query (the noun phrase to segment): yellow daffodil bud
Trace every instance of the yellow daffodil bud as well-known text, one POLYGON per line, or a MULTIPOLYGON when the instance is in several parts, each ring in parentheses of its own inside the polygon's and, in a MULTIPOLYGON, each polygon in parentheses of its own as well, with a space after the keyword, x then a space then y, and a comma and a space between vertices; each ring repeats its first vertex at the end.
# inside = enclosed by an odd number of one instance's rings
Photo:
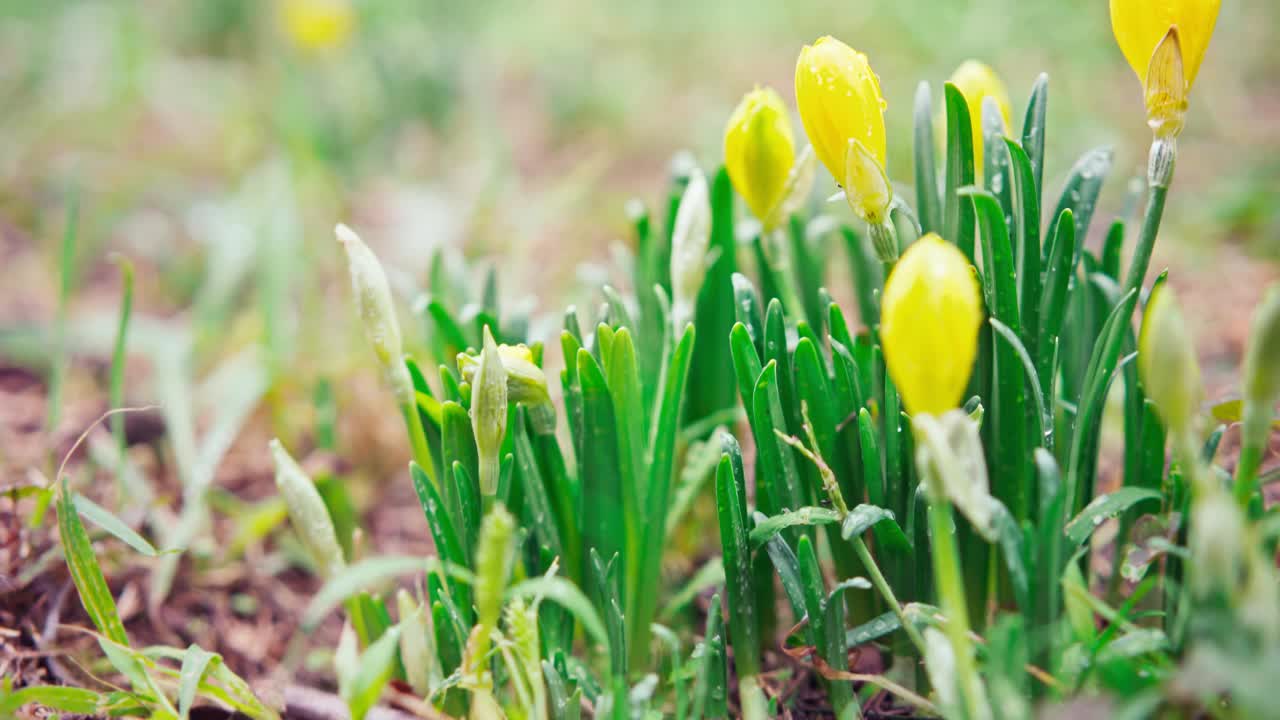
MULTIPOLYGON (((498 346, 498 354, 506 372, 508 402, 522 403, 526 406, 535 431, 545 434, 554 432, 556 415, 549 392, 545 373, 534 361, 532 351, 523 344, 514 346, 503 344, 498 346)), ((461 352, 457 357, 457 365, 465 381, 474 385, 481 355, 468 355, 461 352)))
POLYGON ((983 321, 982 301, 973 269, 961 250, 931 232, 912 244, 893 268, 885 285, 882 303, 881 334, 886 364, 908 412, 913 415, 922 414, 940 415, 959 406, 977 353, 978 332, 983 321))
POLYGON ((1194 346, 1173 290, 1166 284, 1158 287, 1153 293, 1147 304, 1140 333, 1137 360, 1140 377, 1147 395, 1152 399, 1161 418, 1178 439, 1188 439, 1203 393, 1200 372, 1194 346))
POLYGON ((757 88, 745 95, 730 117, 724 136, 724 154, 726 170, 733 185, 752 212, 769 231, 777 220, 775 210, 784 198, 788 178, 796 159, 793 134, 789 116, 780 96, 771 88, 757 88))
POLYGON ((1110 12, 1113 31, 1120 49, 1144 86, 1149 122, 1159 137, 1174 137, 1181 129, 1187 95, 1197 75, 1214 29, 1221 0, 1110 0, 1110 12))
POLYGON ((1011 106, 1007 90, 1002 80, 991 67, 979 61, 970 59, 964 62, 956 69, 949 80, 963 95, 970 115, 973 134, 975 167, 979 177, 982 173, 984 153, 983 115, 982 111, 984 100, 989 97, 996 103, 1002 123, 1002 132, 1007 135, 1012 127, 1011 118, 1011 106))
POLYGON ((877 77, 870 67, 866 56, 832 37, 826 36, 803 48, 797 61, 795 83, 797 103, 803 125, 818 158, 844 188, 851 208, 868 222, 879 223, 887 216, 891 189, 884 177, 887 149, 883 114, 885 107, 877 77))
POLYGON ((470 412, 479 459, 479 483, 482 494, 492 496, 497 492, 500 452, 506 430, 508 410, 507 370, 487 324, 483 331, 483 347, 474 374, 470 412))
POLYGON ((344 553, 338 541, 334 525, 324 502, 313 482, 285 449, 278 439, 273 439, 268 445, 274 461, 277 487, 284 501, 294 528, 306 549, 318 566, 322 577, 330 577, 345 567, 344 553))
POLYGON ((355 10, 350 0, 280 0, 280 18, 285 33, 296 46, 307 51, 322 51, 343 45, 351 34, 355 24, 355 10))

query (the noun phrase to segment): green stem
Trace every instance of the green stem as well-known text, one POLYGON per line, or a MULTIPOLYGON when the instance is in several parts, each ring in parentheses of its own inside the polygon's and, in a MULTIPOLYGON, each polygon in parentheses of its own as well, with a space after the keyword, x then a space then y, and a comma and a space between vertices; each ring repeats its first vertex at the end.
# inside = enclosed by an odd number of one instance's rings
POLYGON ((907 618, 903 608, 893 591, 878 567, 873 557, 862 538, 854 536, 852 540, 853 546, 869 576, 872 583, 881 594, 899 620, 903 629, 916 647, 923 658, 925 651, 925 645, 924 640, 918 628, 907 618))
POLYGON ((401 402, 400 409, 405 421, 410 442, 413 459, 421 466, 435 487, 439 490, 439 482, 436 476, 434 460, 416 404, 408 402, 401 402))
POLYGON ((1131 290, 1142 288, 1160 226, 1176 159, 1176 143, 1174 139, 1155 138, 1151 147, 1148 175, 1148 201, 1140 233, 1121 296, 1131 290))
MULTIPOLYGON (((946 617, 945 631, 954 653, 956 671, 969 720, 977 720, 988 716, 976 664, 973 643, 969 636, 968 612, 960 564, 951 505, 945 497, 931 499, 928 512, 933 548, 933 561, 938 594, 946 617)), ((936 485, 941 485, 940 480, 935 480, 936 485)))
POLYGON ((1246 400, 1242 433, 1242 445, 1235 473, 1233 485, 1233 495, 1241 507, 1247 507, 1256 490, 1256 481, 1270 432, 1271 419, 1270 408, 1246 400))

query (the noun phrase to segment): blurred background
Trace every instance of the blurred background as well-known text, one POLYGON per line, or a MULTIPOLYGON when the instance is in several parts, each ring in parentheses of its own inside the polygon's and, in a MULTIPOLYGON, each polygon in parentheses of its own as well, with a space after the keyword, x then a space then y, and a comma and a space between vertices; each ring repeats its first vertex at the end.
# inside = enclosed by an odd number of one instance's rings
MULTIPOLYGON (((409 312, 437 247, 496 265, 506 300, 555 316, 568 302, 596 302, 598 285, 631 239, 625 205, 633 197, 659 208, 673 155, 686 148, 706 168, 719 164, 722 126, 739 98, 756 83, 772 85, 793 105, 792 72, 799 47, 826 33, 867 52, 888 98, 889 173, 909 197, 911 105, 918 81, 940 86, 962 60, 980 58, 1005 77, 1017 126, 1034 77, 1051 75, 1046 185, 1052 197, 1075 158, 1093 146, 1114 145, 1117 160, 1094 232, 1127 208, 1130 178, 1143 172, 1148 141, 1138 83, 1113 43, 1106 0, 1072 3, 984 0, 652 2, 457 0, 203 0, 47 0, 0 3, 0 353, 28 368, 51 364, 49 325, 61 312, 67 321, 66 350, 99 379, 114 331, 121 289, 114 257, 128 257, 137 267, 137 311, 129 341, 143 375, 154 348, 189 346, 193 376, 243 346, 265 347, 275 395, 322 375, 342 377, 371 365, 354 325, 332 226, 341 220, 355 226, 380 255, 403 299, 402 322, 418 329, 409 312), (75 217, 74 249, 62 264, 62 239, 75 217)), ((1280 46, 1273 42, 1280 6, 1274 0, 1227 1, 1193 95, 1169 211, 1153 267, 1182 267, 1174 281, 1192 286, 1191 320, 1222 342, 1219 366, 1234 366, 1236 335, 1280 254, 1280 46)), ((152 401, 148 386, 129 383, 129 401, 152 401)), ((347 394, 379 389, 353 380, 347 394)))

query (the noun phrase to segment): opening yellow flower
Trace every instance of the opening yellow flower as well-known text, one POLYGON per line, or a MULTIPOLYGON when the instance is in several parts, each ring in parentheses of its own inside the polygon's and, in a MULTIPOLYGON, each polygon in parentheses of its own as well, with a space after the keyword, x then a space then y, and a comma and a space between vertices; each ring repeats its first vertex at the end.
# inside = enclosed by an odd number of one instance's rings
POLYGON ((1149 124, 1159 137, 1175 137, 1181 130, 1188 96, 1208 47, 1220 8, 1220 0, 1110 0, 1110 11, 1113 31, 1120 49, 1143 85, 1149 124))
POLYGON ((978 332, 984 319, 979 287, 972 267, 961 250, 931 232, 912 244, 894 267, 885 285, 882 304, 881 336, 886 364, 909 414, 940 415, 960 405, 977 354, 978 332))
POLYGON ((280 18, 285 33, 296 46, 306 51, 319 51, 342 46, 351 35, 355 22, 355 11, 350 0, 282 0, 280 6, 280 18))
POLYGON ((793 133, 789 116, 781 97, 772 88, 757 88, 744 96, 730 118, 724 134, 724 153, 726 169, 733 185, 757 219, 770 231, 777 220, 775 210, 784 199, 788 178, 796 159, 793 133))
POLYGON ((975 169, 980 178, 982 174, 984 153, 984 137, 982 119, 982 109, 985 98, 992 97, 999 109, 1003 132, 1007 135, 1012 128, 1011 117, 1011 106, 1007 90, 1002 80, 991 67, 977 60, 967 60, 956 69, 949 81, 958 88, 965 99, 970 115, 973 134, 975 169))
POLYGON ((866 56, 838 40, 826 36, 803 48, 796 64, 795 88, 798 108, 803 125, 818 158, 844 188, 851 207, 857 214, 872 223, 883 222, 893 194, 884 174, 887 153, 884 120, 885 103, 882 97, 878 78, 871 69, 866 56))

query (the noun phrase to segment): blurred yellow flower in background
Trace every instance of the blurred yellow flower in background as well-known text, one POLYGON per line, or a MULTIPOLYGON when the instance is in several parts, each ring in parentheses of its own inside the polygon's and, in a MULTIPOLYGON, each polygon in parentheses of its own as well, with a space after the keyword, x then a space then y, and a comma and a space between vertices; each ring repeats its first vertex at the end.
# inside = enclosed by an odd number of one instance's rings
POLYGON ((724 161, 730 180, 751 211, 765 226, 766 233, 777 220, 775 210, 784 199, 788 178, 796 159, 793 131, 787 110, 780 96, 772 88, 757 88, 745 95, 730 117, 724 136, 724 161))
POLYGON ((984 154, 984 137, 982 119, 982 109, 985 98, 992 97, 999 109, 1003 133, 1007 135, 1012 129, 1011 114, 1011 105, 1006 87, 994 69, 982 62, 970 59, 964 62, 956 69, 949 80, 964 96, 970 115, 973 135, 975 170, 977 177, 982 177, 984 154))
POLYGON ((282 27, 290 41, 298 48, 309 51, 320 51, 339 47, 346 43, 354 29, 356 16, 351 0, 280 0, 279 10, 282 27))
POLYGON ((978 332, 984 319, 979 287, 972 267, 960 249, 931 232, 913 243, 895 265, 885 285, 882 305, 881 336, 886 364, 909 414, 941 415, 960 406, 977 353, 978 332))
POLYGON ((818 158, 844 188, 850 205, 856 214, 871 223, 884 222, 893 193, 884 173, 887 152, 884 116, 885 105, 878 80, 865 55, 828 35, 801 50, 796 66, 795 89, 798 108, 803 125, 818 158))

